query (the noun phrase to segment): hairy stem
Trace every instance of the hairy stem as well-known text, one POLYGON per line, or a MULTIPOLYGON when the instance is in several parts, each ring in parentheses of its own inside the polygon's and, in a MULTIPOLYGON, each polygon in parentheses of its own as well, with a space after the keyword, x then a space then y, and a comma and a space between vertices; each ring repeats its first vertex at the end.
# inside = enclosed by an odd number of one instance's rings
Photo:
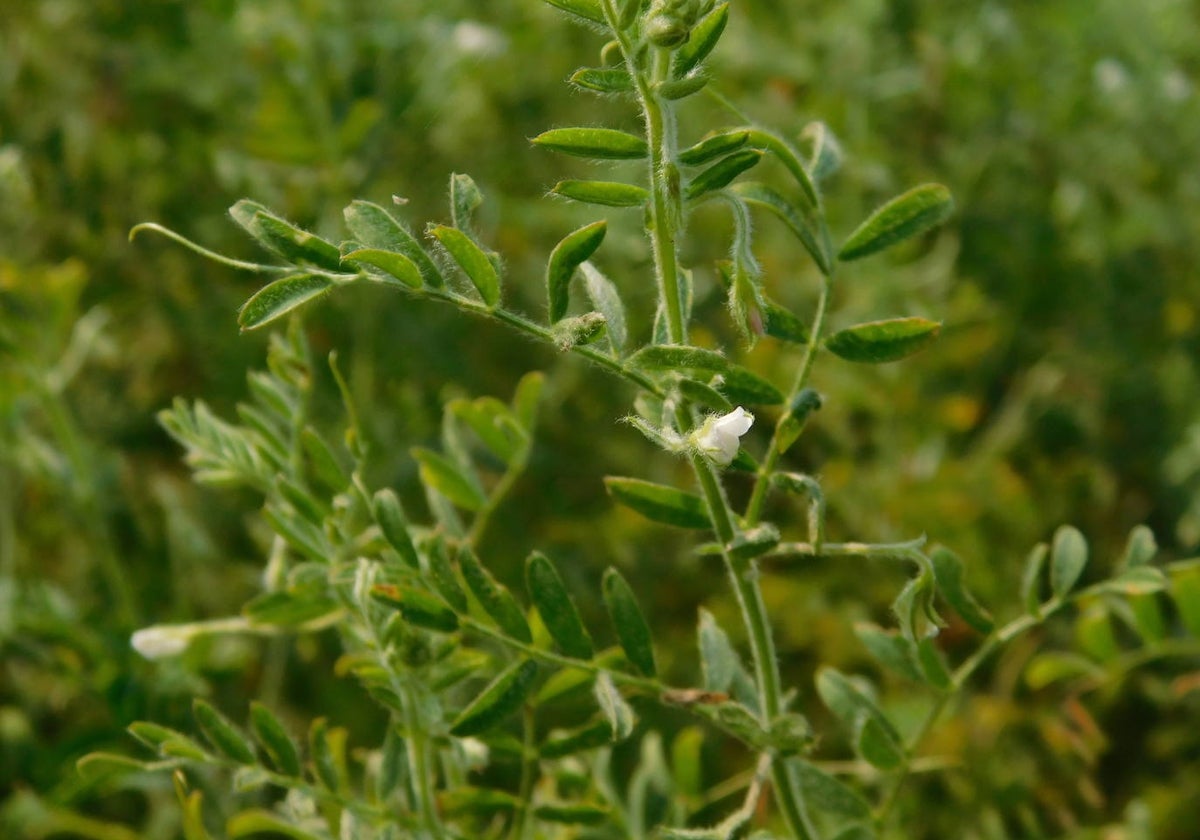
POLYGON ((811 330, 810 339, 795 380, 788 396, 784 411, 777 422, 766 454, 759 468, 752 494, 747 506, 745 517, 748 528, 758 524, 761 518, 771 478, 783 453, 781 443, 781 432, 788 417, 791 403, 808 382, 818 350, 828 308, 833 278, 824 276, 811 330))
POLYGON ((520 805, 517 815, 510 828, 509 835, 512 840, 526 840, 530 830, 531 799, 537 768, 536 721, 536 709, 530 701, 523 708, 522 718, 523 736, 520 779, 518 796, 520 805))
POLYGON ((425 727, 419 719, 417 708, 418 700, 410 687, 404 685, 404 691, 401 695, 403 707, 404 726, 406 731, 406 744, 414 793, 415 805, 427 836, 433 840, 441 840, 445 835, 439 815, 433 788, 432 746, 425 727))

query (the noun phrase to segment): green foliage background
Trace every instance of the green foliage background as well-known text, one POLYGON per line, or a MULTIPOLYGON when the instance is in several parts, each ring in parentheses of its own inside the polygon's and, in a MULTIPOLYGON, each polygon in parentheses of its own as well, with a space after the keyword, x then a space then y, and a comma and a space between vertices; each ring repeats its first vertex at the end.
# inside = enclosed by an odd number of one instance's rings
MULTIPOLYGON (((251 245, 224 212, 247 195, 336 240, 341 208, 353 198, 407 197, 409 220, 442 219, 447 174, 467 170, 487 192, 481 223, 508 263, 518 307, 538 312, 545 254, 587 215, 543 196, 564 168, 525 140, 552 125, 631 122, 630 112, 568 93, 561 80, 592 57, 593 39, 539 2, 168 0, 19 0, 0 6, 0 831, 7 836, 169 837, 177 830, 169 779, 116 793, 81 783, 72 762, 94 748, 125 749, 124 726, 141 717, 189 728, 190 697, 201 694, 241 716, 250 697, 264 697, 301 720, 332 712, 361 739, 379 720, 353 683, 328 676, 333 642, 317 636, 294 649, 231 639, 197 645, 181 662, 145 663, 127 646, 137 626, 229 614, 256 590, 267 540, 252 499, 195 487, 153 415, 179 393, 227 410, 246 392, 245 373, 263 362, 264 340, 236 335, 235 311, 258 282, 158 240, 126 240, 133 224, 155 220, 225 253, 251 255, 251 245)), ((946 321, 943 339, 923 356, 893 367, 824 366, 814 384, 828 399, 792 463, 822 477, 837 538, 889 541, 927 533, 967 558, 973 584, 989 602, 1005 604, 1026 550, 1068 520, 1089 535, 1100 569, 1113 562, 1131 525, 1146 521, 1172 558, 1200 550, 1200 337, 1197 7, 1186 0, 937 3, 932 0, 740 1, 713 64, 722 91, 757 119, 794 136, 810 119, 825 120, 848 153, 829 197, 831 217, 852 225, 907 184, 936 179, 950 186, 961 211, 941 234, 845 272, 835 326, 902 311, 946 321)), ((722 577, 679 536, 613 509, 598 478, 612 472, 665 480, 681 469, 619 423, 629 397, 599 372, 447 311, 356 287, 306 316, 317 356, 337 347, 375 452, 372 479, 421 504, 409 447, 436 439, 442 401, 452 395, 507 394, 527 369, 550 373, 532 469, 487 540, 499 577, 514 583, 531 546, 552 550, 575 592, 595 592, 605 564, 619 564, 652 612, 668 670, 688 673, 696 603, 730 615, 722 577)), ((967 766, 916 784, 910 810, 929 810, 930 838, 991 821, 1012 836, 1063 835, 1145 812, 1155 838, 1200 821, 1194 661, 1153 665, 1081 699, 1024 685, 1020 648, 996 665, 967 714, 937 737, 936 753, 970 757, 967 766), (1093 736, 1077 715, 1095 717, 1108 736, 1093 736)), ((850 629, 853 619, 884 620, 902 573, 827 565, 772 569, 768 590, 789 675, 807 694, 817 662, 868 668, 850 629)), ((797 307, 811 305, 815 277, 768 224, 761 256, 773 296, 797 307)), ((613 220, 611 275, 648 278, 649 253, 632 222, 613 220)), ((718 256, 729 245, 722 215, 696 215, 688 261, 718 256)), ((698 276, 699 305, 722 325, 720 284, 698 276)), ((694 107, 696 133, 730 119, 712 103, 694 107)), ((653 289, 631 293, 636 328, 647 328, 653 289)), ((337 429, 340 411, 331 382, 321 382, 326 421, 337 429)), ((765 344, 753 356, 766 370, 784 363, 765 344)), ((710 338, 733 345, 732 327, 710 338)))

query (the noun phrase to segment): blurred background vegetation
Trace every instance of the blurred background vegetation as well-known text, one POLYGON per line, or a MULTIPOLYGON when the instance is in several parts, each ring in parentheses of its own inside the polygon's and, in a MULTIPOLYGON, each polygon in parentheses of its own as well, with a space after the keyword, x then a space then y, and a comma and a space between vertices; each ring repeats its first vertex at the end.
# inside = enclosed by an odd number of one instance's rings
MULTIPOLYGON (((317 636, 288 647, 228 638, 195 645, 179 662, 145 663, 128 648, 129 632, 150 623, 229 615, 258 589, 266 541, 254 498, 195 487, 154 415, 180 393, 227 411, 246 393, 246 371, 263 365, 264 338, 238 336, 234 313, 258 281, 157 239, 126 240, 133 224, 154 220, 224 253, 251 257, 254 249, 224 211, 246 195, 337 241, 341 208, 353 198, 408 197, 404 215, 415 226, 444 217, 448 173, 468 171, 488 194, 480 226, 508 262, 516 307, 540 313, 542 264, 554 241, 595 214, 543 198, 571 164, 530 148, 526 139, 551 126, 598 122, 635 127, 630 109, 568 92, 561 80, 596 57, 597 39, 538 1, 369 0, 17 0, 0 5, 0 834, 6 837, 173 837, 178 829, 169 778, 144 778, 117 791, 80 782, 72 763, 90 749, 128 749, 124 726, 141 717, 189 729, 190 698, 207 695, 240 720, 249 699, 262 696, 300 721, 328 713, 369 744, 379 719, 353 683, 330 676, 333 640, 317 636)), ((1027 549, 1067 521, 1090 536, 1098 570, 1110 568, 1131 525, 1147 522, 1170 558, 1200 550, 1200 164, 1200 9, 1190 0, 938 3, 933 0, 735 0, 732 28, 712 61, 720 89, 753 117, 793 136, 811 119, 826 121, 846 151, 845 167, 826 191, 844 234, 878 202, 921 180, 947 183, 961 210, 943 233, 844 272, 833 325, 906 313, 945 320, 943 340, 913 361, 865 370, 826 359, 813 382, 828 400, 790 459, 824 480, 834 539, 900 540, 925 533, 967 558, 973 584, 1003 616, 1027 549)), ((408 447, 436 439, 442 401, 451 395, 508 394, 527 369, 550 374, 533 466, 484 545, 499 576, 513 583, 529 548, 547 549, 581 595, 595 592, 604 565, 619 563, 652 610, 670 671, 692 678, 695 605, 708 601, 729 628, 737 627, 718 569, 689 552, 690 540, 615 511, 598 480, 607 473, 676 478, 680 467, 621 424, 631 394, 598 371, 446 310, 357 286, 306 316, 317 355, 338 348, 377 457, 369 481, 420 499, 408 447)), ((969 707, 934 740, 933 752, 971 760, 911 785, 907 811, 926 814, 929 837, 1087 836, 1086 826, 1128 825, 1129 837, 1189 837, 1200 822, 1200 693, 1193 660, 1153 664, 1081 696, 1021 679, 1031 648, 1019 645, 987 673, 969 707)), ((816 662, 869 669, 850 628, 854 619, 882 621, 905 572, 819 564, 768 570, 787 674, 807 697, 816 662)), ((635 308, 634 328, 649 328, 649 257, 636 220, 617 214, 602 259, 635 308)), ((735 345, 708 262, 728 247, 726 217, 700 211, 688 247, 711 343, 735 345)), ((818 286, 801 253, 764 220, 759 250, 773 296, 806 315, 818 286)), ((684 111, 684 140, 737 119, 704 98, 684 111)), ((764 341, 750 363, 784 378, 797 359, 764 341)), ((323 417, 331 430, 342 424, 332 384, 321 383, 323 417)), ((953 625, 943 638, 952 659, 971 631, 953 625)), ((787 531, 801 524, 798 510, 770 512, 787 531)))

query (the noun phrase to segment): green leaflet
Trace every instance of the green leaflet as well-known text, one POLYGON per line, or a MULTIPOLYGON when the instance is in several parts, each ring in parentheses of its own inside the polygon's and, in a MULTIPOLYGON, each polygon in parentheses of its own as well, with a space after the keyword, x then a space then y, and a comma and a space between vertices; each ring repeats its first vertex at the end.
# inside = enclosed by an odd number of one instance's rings
POLYGON ((828 337, 825 341, 825 346, 836 355, 846 360, 861 363, 885 363, 899 360, 918 352, 934 341, 940 332, 941 323, 917 317, 911 317, 863 323, 843 330, 828 337))
POLYGON ((624 307, 615 284, 590 262, 585 261, 579 267, 583 275, 587 294, 595 307, 605 319, 606 333, 614 356, 619 357, 623 351, 627 338, 627 332, 624 307))
POLYGON ((527 590, 549 633, 565 655, 580 659, 590 659, 594 653, 594 645, 575 604, 552 562, 542 554, 533 552, 526 561, 525 575, 527 590))
POLYGON ((244 199, 234 204, 229 210, 231 216, 266 249, 294 264, 309 265, 332 271, 341 271, 341 257, 337 247, 331 243, 294 225, 268 210, 265 206, 248 199, 244 199))
POLYGON ((813 179, 818 182, 834 174, 841 166, 842 154, 838 143, 826 124, 815 120, 806 125, 801 134, 801 140, 808 146, 809 154, 808 169, 813 179))
POLYGON ((797 206, 772 187, 759 182, 741 182, 729 188, 740 198, 750 204, 766 209, 782 221, 799 241, 812 258, 822 273, 828 276, 832 271, 832 259, 829 253, 827 238, 821 235, 817 226, 810 218, 808 213, 797 206))
POLYGON ((926 682, 932 687, 940 691, 949 691, 953 686, 953 679, 944 656, 938 647, 933 637, 926 637, 919 640, 917 644, 917 661, 926 682))
POLYGON ((515 415, 527 435, 532 435, 536 424, 538 403, 545 380, 545 375, 538 371, 532 371, 522 376, 515 390, 512 401, 512 408, 515 415))
POLYGON ((1168 585, 1168 579, 1160 568, 1147 566, 1136 566, 1126 570, 1115 577, 1090 587, 1089 591, 1109 592, 1126 596, 1140 596, 1149 595, 1166 589, 1168 585))
POLYGON ((819 195, 812 178, 796 150, 786 141, 773 133, 757 128, 749 128, 750 136, 749 145, 770 152, 787 168, 799 185, 813 207, 820 207, 819 195))
POLYGON ((338 603, 323 592, 283 589, 260 593, 243 606, 242 614, 256 624, 270 626, 295 628, 338 613, 341 609, 338 603))
POLYGON ((283 725, 270 709, 261 703, 253 701, 250 708, 251 727, 256 738, 267 754, 273 766, 281 773, 291 776, 300 776, 301 766, 297 746, 283 725))
POLYGON ((162 744, 175 739, 187 739, 186 735, 170 728, 150 722, 142 721, 136 721, 128 726, 127 731, 138 741, 152 750, 159 751, 162 744))
POLYGON ((551 737, 542 743, 538 751, 540 757, 549 759, 559 758, 579 752, 608 745, 613 741, 613 730, 609 720, 599 720, 572 731, 551 737))
POLYGON ((456 613, 437 598, 421 590, 389 584, 378 584, 372 588, 371 596, 398 609, 406 622, 420 628, 446 633, 455 632, 459 627, 456 613))
POLYGON ((723 413, 731 411, 734 407, 732 403, 716 389, 701 381, 685 378, 681 378, 677 383, 680 393, 690 401, 698 405, 723 413))
POLYGON ((631 356, 628 361, 630 365, 647 370, 671 370, 682 369, 702 370, 719 373, 729 370, 733 363, 720 353, 703 348, 683 345, 648 345, 631 356))
POLYGON ((566 825, 585 825, 592 826, 601 825, 609 819, 611 811, 607 806, 597 805, 569 803, 570 804, 542 804, 535 807, 533 813, 535 818, 542 821, 566 825))
POLYGON ((343 210, 343 214, 348 228, 355 239, 368 249, 395 252, 407 257, 419 270, 425 285, 434 288, 444 288, 445 281, 437 267, 416 238, 384 208, 371 202, 355 200, 343 210))
POLYGON ((871 816, 871 806, 859 793, 838 779, 803 759, 791 759, 789 766, 804 796, 805 801, 810 802, 815 810, 847 820, 869 820, 871 816))
POLYGON ((336 792, 342 789, 345 778, 345 752, 346 730, 339 728, 330 729, 327 720, 319 717, 312 721, 308 734, 309 752, 316 777, 327 790, 336 792))
POLYGON ((778 528, 770 523, 764 523, 741 532, 725 547, 728 553, 732 558, 749 560, 767 553, 778 545, 781 538, 778 528))
POLYGON ((568 81, 577 88, 594 92, 608 94, 621 94, 630 92, 634 90, 633 79, 625 68, 607 67, 601 68, 581 68, 571 75, 568 81))
POLYGON ((1144 525, 1138 525, 1131 530, 1120 563, 1121 568, 1130 569, 1145 565, 1152 561, 1158 550, 1157 542, 1152 531, 1144 525))
POLYGON ((607 229, 607 221, 601 220, 580 228, 564 237, 553 250, 548 261, 546 279, 547 286, 549 319, 552 324, 557 322, 565 316, 569 305, 569 283, 575 271, 582 263, 590 258, 604 240, 607 229))
POLYGON ((373 498, 372 511, 375 519, 384 537, 410 568, 420 569, 420 562, 409 531, 407 518, 396 493, 388 487, 376 492, 373 498))
POLYGON ((696 72, 689 75, 676 79, 669 80, 658 83, 654 86, 655 92, 660 98, 671 101, 680 100, 697 93, 705 87, 709 80, 709 76, 702 72, 696 72))
POLYGON ((605 24, 606 22, 602 5, 600 0, 545 0, 549 5, 593 23, 605 24))
POLYGON ((488 570, 483 567, 475 553, 469 548, 463 548, 459 553, 458 559, 462 575, 468 586, 486 612, 507 635, 527 644, 533 643, 532 635, 524 613, 509 590, 494 579, 488 570))
POLYGON ((615 568, 610 567, 603 576, 603 596, 615 631, 622 648, 633 665, 646 676, 652 677, 657 674, 650 629, 629 585, 615 568))
POLYGON ((864 716, 859 719, 855 726, 854 738, 856 752, 875 768, 882 770, 895 770, 904 763, 904 753, 902 745, 896 738, 889 734, 875 718, 864 716))
POLYGON ((1194 560, 1171 565, 1169 573, 1171 584, 1170 592, 1184 626, 1192 636, 1200 636, 1200 568, 1194 560))
POLYGON ((722 3, 702 18, 692 27, 688 40, 677 49, 673 57, 673 74, 679 77, 685 76, 709 55, 719 40, 728 21, 729 11, 729 3, 722 3))
POLYGON ((321 840, 321 836, 305 830, 268 811, 260 809, 251 809, 237 814, 230 818, 226 825, 226 834, 231 840, 258 835, 266 834, 278 837, 282 836, 291 840, 321 840))
POLYGON ((346 487, 349 477, 343 466, 339 457, 325 439, 310 426, 306 426, 301 432, 300 441, 306 456, 309 469, 313 476, 329 490, 338 491, 346 487))
POLYGON ((605 671, 598 674, 593 685, 593 693, 601 712, 611 727, 611 741, 622 741, 631 735, 637 720, 634 712, 614 684, 610 674, 605 671))
POLYGON ((899 735, 871 698, 841 672, 829 667, 824 667, 817 673, 816 684, 818 693, 825 704, 843 723, 852 728, 854 736, 856 749, 864 759, 881 769, 893 769, 903 761, 904 749, 899 735))
POLYGON ((924 674, 917 665, 915 645, 897 631, 887 630, 871 623, 857 623, 854 627, 855 634, 871 656, 880 664, 906 678, 919 683, 925 680, 924 674))
POLYGON ((940 547, 931 552, 930 558, 937 586, 942 595, 967 624, 982 634, 990 633, 994 626, 994 621, 987 611, 981 607, 965 586, 963 561, 956 555, 947 549, 940 547))
POLYGON ((697 635, 703 679, 703 686, 707 691, 727 692, 730 688, 741 663, 728 636, 708 610, 700 608, 697 635))
POLYGON ((304 488, 281 474, 275 481, 275 489, 279 496, 289 504, 297 514, 314 526, 321 527, 329 512, 324 502, 319 500, 304 488))
POLYGON ((548 130, 533 138, 531 142, 542 147, 574 156, 606 160, 640 159, 648 156, 648 147, 644 138, 614 129, 583 127, 573 127, 548 130))
POLYGON ((1074 635, 1078 646, 1090 659, 1103 663, 1109 663, 1119 653, 1120 648, 1115 636, 1108 607, 1101 601, 1087 604, 1075 622, 1074 635))
POLYGON ((721 375, 721 381, 716 384, 719 390, 731 401, 736 404, 767 405, 777 405, 784 401, 784 394, 771 383, 742 367, 735 365, 721 375))
POLYGON ((876 210, 852 233, 839 250, 838 257, 844 261, 859 259, 882 250, 898 242, 924 232, 940 224, 950 216, 954 207, 952 198, 947 188, 938 184, 926 184, 912 189, 888 202, 876 210))
POLYGON ((193 702, 193 714, 206 738, 215 749, 226 757, 242 764, 253 764, 256 760, 252 744, 227 718, 208 702, 197 697, 193 702))
POLYGON ((529 436, 507 405, 494 397, 482 397, 474 400, 456 399, 447 404, 447 408, 454 416, 470 429, 489 450, 506 464, 512 465, 526 450, 529 443, 529 436))
POLYGON ((469 175, 461 173, 451 173, 449 185, 450 203, 453 226, 465 232, 472 230, 475 212, 483 202, 483 195, 474 181, 469 175))
POLYGON ((1031 550, 1024 565, 1020 589, 1021 599, 1027 613, 1034 616, 1040 616, 1043 579, 1043 574, 1049 553, 1049 547, 1044 543, 1040 543, 1031 550))
POLYGON ((647 190, 639 186, 617 182, 582 180, 566 180, 556 183, 551 193, 576 201, 604 206, 621 207, 643 206, 648 202, 650 195, 647 190))
POLYGON ((1036 691, 1058 682, 1082 677, 1101 678, 1105 675, 1104 669, 1088 658, 1077 653, 1051 650, 1037 654, 1031 659, 1024 672, 1024 680, 1029 687, 1036 691))
POLYGON ((456 505, 472 512, 480 510, 486 505, 487 498, 473 476, 469 476, 456 464, 448 458, 435 451, 415 446, 410 452, 418 462, 421 481, 436 490, 456 505))
POLYGON ((500 277, 496 267, 486 252, 461 230, 443 225, 431 225, 427 232, 438 241, 471 282, 486 305, 493 308, 499 304, 501 294, 500 277))
POLYGON ((773 385, 745 368, 735 364, 719 353, 708 349, 683 345, 649 345, 631 356, 629 361, 633 366, 650 371, 700 370, 720 375, 720 380, 714 383, 717 389, 733 403, 764 404, 777 404, 783 401, 783 394, 773 385))
POLYGON ((794 313, 768 299, 764 299, 762 303, 763 326, 766 334, 783 341, 804 345, 808 343, 811 338, 807 327, 794 313))
POLYGON ((119 777, 132 773, 155 769, 155 763, 143 761, 119 754, 102 752, 92 752, 77 760, 75 766, 81 778, 90 783, 110 782, 119 777))
POLYGON ((450 728, 450 733, 458 737, 465 737, 479 734, 499 724, 520 707, 531 690, 538 671, 535 661, 525 660, 514 664, 498 675, 459 715, 450 728))
POLYGON ((703 529, 712 527, 707 508, 702 498, 670 487, 639 479, 623 477, 605 477, 604 482, 609 493, 616 500, 651 520, 678 527, 703 529))
POLYGON ((370 273, 370 277, 386 284, 403 286, 410 289, 420 289, 423 284, 423 279, 419 268, 412 260, 400 253, 385 250, 368 248, 350 248, 342 255, 345 261, 364 264, 381 270, 384 274, 370 273))
POLYGON ((280 318, 308 302, 321 296, 335 284, 328 276, 309 274, 296 274, 269 283, 252 296, 239 310, 238 321, 242 331, 249 331, 266 325, 280 318))
POLYGON ((462 786, 449 789, 439 794, 438 801, 445 815, 454 818, 468 816, 479 818, 494 817, 499 814, 509 814, 517 810, 521 805, 520 800, 512 794, 505 791, 473 786, 462 786))
POLYGON ((1054 595, 1061 598, 1069 594, 1081 576, 1088 560, 1088 547, 1083 535, 1072 526, 1063 525, 1055 533, 1050 555, 1050 577, 1051 589, 1054 595))
POLYGON ((692 146, 680 152, 678 158, 680 162, 690 166, 698 166, 735 151, 745 146, 750 136, 748 131, 743 129, 711 133, 692 146))
POLYGON ((709 192, 721 189, 729 184, 739 175, 756 165, 762 158, 763 152, 756 149, 742 149, 726 156, 698 174, 687 186, 684 194, 687 199, 694 199, 709 192))
POLYGON ((469 606, 466 594, 459 582, 444 539, 439 535, 427 545, 426 553, 430 575, 435 590, 457 613, 465 613, 469 606))

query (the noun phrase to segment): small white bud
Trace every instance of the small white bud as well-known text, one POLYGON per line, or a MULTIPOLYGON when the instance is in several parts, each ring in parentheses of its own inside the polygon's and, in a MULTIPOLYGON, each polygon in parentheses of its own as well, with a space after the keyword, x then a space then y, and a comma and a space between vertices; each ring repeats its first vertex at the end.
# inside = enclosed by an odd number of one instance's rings
POLYGON ((707 457, 721 466, 728 466, 736 456, 740 445, 739 438, 750 429, 754 421, 754 416, 740 406, 728 414, 709 417, 701 427, 692 434, 691 439, 696 448, 707 457))
POLYGON ((482 770, 488 766, 490 757, 490 747, 484 742, 472 737, 465 737, 458 741, 464 763, 469 770, 482 770))
POLYGON ((131 646, 146 659, 153 660, 173 657, 182 654, 189 644, 192 635, 185 626, 156 625, 135 631, 131 638, 131 646))

